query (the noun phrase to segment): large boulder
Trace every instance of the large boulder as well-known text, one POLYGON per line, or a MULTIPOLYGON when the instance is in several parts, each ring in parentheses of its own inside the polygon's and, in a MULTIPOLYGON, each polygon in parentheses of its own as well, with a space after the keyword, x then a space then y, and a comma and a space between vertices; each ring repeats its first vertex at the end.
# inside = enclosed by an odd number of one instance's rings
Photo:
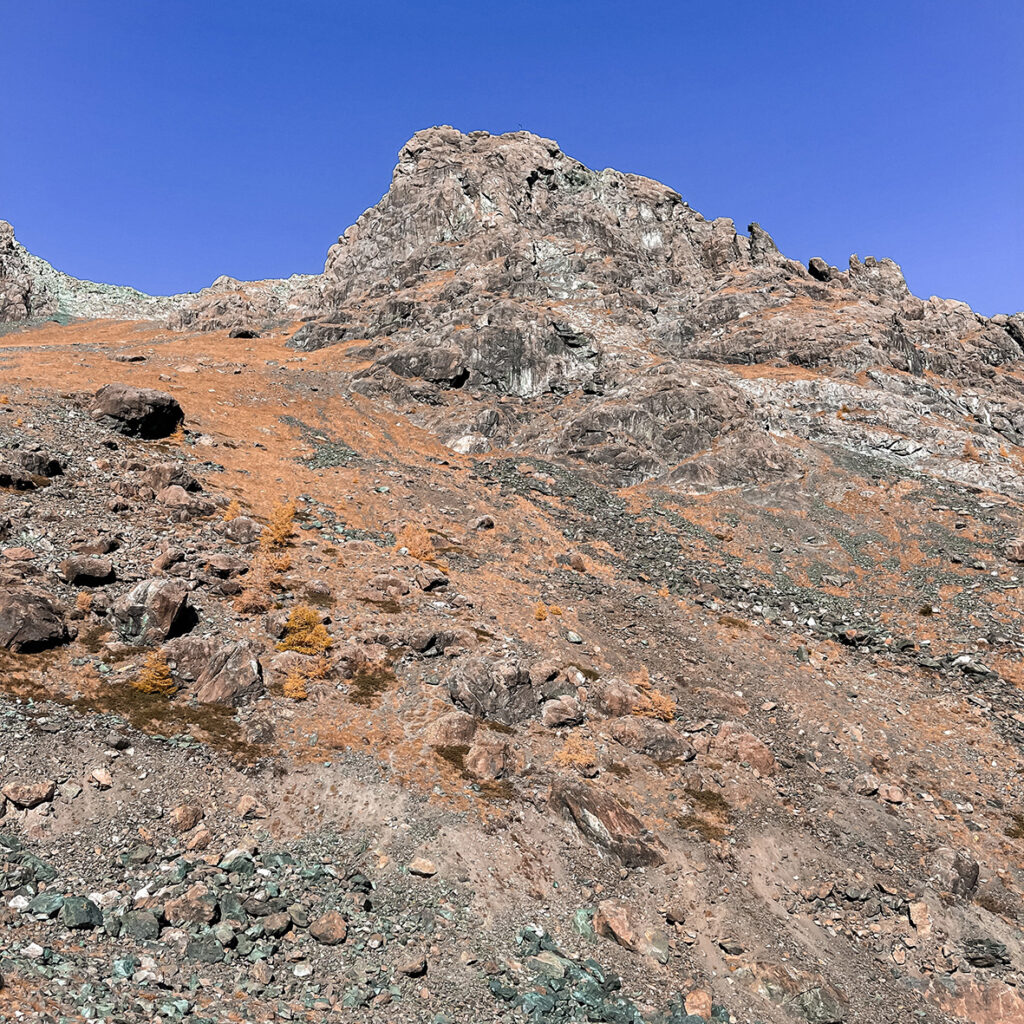
POLYGON ((664 846, 657 838, 650 835, 640 820, 609 793, 592 785, 567 779, 560 779, 553 784, 549 796, 549 802, 552 808, 570 818, 584 836, 628 867, 660 864, 664 862, 664 846))
POLYGON ((214 653, 206 667, 197 679, 196 696, 200 702, 233 705, 262 689, 262 671, 259 661, 250 646, 243 641, 224 647, 214 653))
POLYGON ((23 589, 0 592, 0 646, 16 653, 32 653, 48 649, 66 642, 69 638, 68 629, 62 616, 49 596, 23 589))
POLYGON ((148 644, 159 643, 188 631, 195 622, 195 613, 188 600, 188 589, 180 582, 167 579, 149 579, 139 583, 132 589, 115 600, 109 609, 108 614, 122 638, 128 641, 148 644))
POLYGON ((634 752, 645 755, 656 761, 666 761, 678 758, 688 761, 694 759, 695 751, 689 741, 675 728, 667 723, 651 718, 629 716, 612 720, 607 725, 608 731, 617 742, 634 752))
POLYGON ((530 673, 524 665, 512 658, 496 660, 486 655, 468 657, 454 667, 448 679, 448 690, 453 702, 466 711, 479 717, 505 724, 519 723, 537 714, 538 707, 537 696, 531 685, 530 673))
POLYGON ((138 388, 120 383, 113 383, 104 386, 97 391, 91 403, 90 412, 94 420, 122 434, 147 439, 158 439, 170 435, 182 425, 184 416, 181 406, 170 394, 151 389, 138 388))

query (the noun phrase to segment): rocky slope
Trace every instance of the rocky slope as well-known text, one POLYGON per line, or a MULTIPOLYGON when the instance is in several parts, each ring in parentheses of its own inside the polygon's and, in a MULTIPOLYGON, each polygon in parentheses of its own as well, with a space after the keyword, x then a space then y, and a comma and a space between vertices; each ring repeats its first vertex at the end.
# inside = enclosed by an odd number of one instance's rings
POLYGON ((645 178, 583 168, 546 139, 430 129, 402 149, 390 191, 331 248, 323 275, 257 284, 221 280, 201 294, 157 299, 70 280, 0 235, 0 652, 0 1015, 12 1019, 704 1022, 1024 1021, 1022 838, 1021 419, 1024 319, 978 316, 961 303, 911 297, 895 263, 852 258, 848 270, 785 259, 761 228, 706 221, 670 190, 645 178))

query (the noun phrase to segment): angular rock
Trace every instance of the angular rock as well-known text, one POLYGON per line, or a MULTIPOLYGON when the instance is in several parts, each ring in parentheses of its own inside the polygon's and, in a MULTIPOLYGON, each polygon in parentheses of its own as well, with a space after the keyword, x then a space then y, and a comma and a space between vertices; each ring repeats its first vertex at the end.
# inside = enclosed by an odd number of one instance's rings
POLYGON ((673 759, 692 760, 695 755, 694 747, 678 730, 668 723, 645 717, 630 716, 612 720, 606 724, 609 732, 616 741, 635 753, 639 753, 658 761, 667 761, 673 759))
POLYGON ((114 580, 114 569, 112 561, 108 558, 81 556, 74 556, 63 561, 60 567, 63 578, 69 585, 84 586, 101 586, 114 580))
POLYGON ((208 664, 196 681, 196 697, 201 703, 236 704, 262 690, 262 668, 251 646, 244 640, 221 648, 212 655, 208 664))
POLYGON ((51 801, 54 797, 56 790, 55 783, 51 780, 30 781, 26 780, 13 780, 0 787, 0 791, 11 803, 20 808, 33 808, 43 803, 51 801))
POLYGON ((0 648, 5 648, 15 653, 33 653, 45 650, 67 642, 69 635, 65 621, 50 597, 26 589, 0 590, 0 648))
POLYGON ((93 397, 89 412, 93 419, 119 433, 151 440, 173 434, 186 419, 176 398, 163 391, 155 391, 149 388, 137 388, 127 384, 105 384, 93 397))
POLYGON ((725 760, 748 764, 762 775, 767 776, 773 775, 780 769, 773 755, 764 743, 738 723, 727 721, 722 724, 712 744, 712 749, 715 755, 725 760))
POLYGON ((61 906, 60 915, 61 924, 70 929, 90 929, 100 927, 103 923, 103 916, 99 907, 89 899, 84 897, 67 897, 61 906))
POLYGON ((594 786, 570 780, 558 780, 552 784, 548 800, 552 809, 569 817, 585 837, 629 867, 661 864, 664 860, 664 845, 646 830, 640 820, 609 793, 594 786))
POLYGON ((532 688, 528 668, 511 658, 496 660, 485 655, 475 655, 464 659, 453 668, 448 678, 448 688, 452 701, 466 711, 482 718, 505 724, 511 724, 523 721, 537 712, 537 697, 532 688))
POLYGON ((930 867, 930 880, 941 890, 960 897, 969 898, 978 887, 980 868, 978 862, 969 851, 944 846, 937 849, 932 856, 930 867))
POLYGON ((107 614, 122 637, 129 642, 148 644, 160 643, 189 630, 194 622, 195 614, 188 600, 188 590, 181 582, 155 578, 143 581, 115 600, 107 614))
POLYGON ((319 943, 325 945, 336 945, 344 942, 347 936, 348 928, 346 919, 337 911, 329 911, 311 921, 309 927, 309 935, 319 943))

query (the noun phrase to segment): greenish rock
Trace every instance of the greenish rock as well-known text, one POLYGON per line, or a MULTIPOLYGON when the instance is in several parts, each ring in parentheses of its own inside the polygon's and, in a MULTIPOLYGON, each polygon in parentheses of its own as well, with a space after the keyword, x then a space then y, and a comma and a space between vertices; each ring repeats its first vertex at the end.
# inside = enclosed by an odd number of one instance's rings
POLYGON ((155 855, 154 848, 145 844, 138 844, 121 854, 120 861, 125 866, 139 866, 147 863, 151 861, 155 855))
POLYGON ((133 938, 141 940, 155 940, 159 938, 160 926, 158 919, 153 913, 143 910, 127 911, 122 918, 122 931, 133 938))
POLYGON ((581 907, 574 914, 572 920, 572 925, 575 931, 584 938, 591 940, 596 940, 596 934, 593 925, 593 916, 596 911, 596 907, 581 907))
POLYGON ((111 975, 115 978, 122 979, 131 978, 140 965, 141 961, 137 957, 131 956, 117 958, 113 961, 111 975))
POLYGON ((186 956, 202 963, 214 964, 224 961, 224 949, 221 943, 213 932, 206 932, 191 939, 186 946, 186 956))
POLYGON ((46 891, 35 896, 28 904, 27 910, 30 914, 52 918, 59 912, 65 900, 64 895, 50 891, 46 891))
POLYGON ((217 866, 222 870, 230 873, 251 874, 255 872, 255 865, 251 856, 247 851, 241 850, 233 850, 228 853, 217 866))
POLYGON ((91 929, 99 927, 103 924, 103 916, 99 907, 92 901, 85 897, 68 897, 64 901, 60 911, 60 918, 65 927, 72 929, 91 929))
POLYGON ((237 924, 239 928, 247 928, 249 921, 248 916, 238 895, 234 893, 227 893, 219 902, 220 920, 237 924))

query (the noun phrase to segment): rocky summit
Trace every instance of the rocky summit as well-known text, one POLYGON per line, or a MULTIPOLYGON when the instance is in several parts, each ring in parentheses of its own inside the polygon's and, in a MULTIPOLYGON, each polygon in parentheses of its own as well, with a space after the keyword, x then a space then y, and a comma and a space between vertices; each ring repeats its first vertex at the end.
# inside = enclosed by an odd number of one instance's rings
POLYGON ((24 249, 0 222, 0 1020, 360 1023, 605 1022, 616 1024, 1024 1023, 1024 603, 1024 314, 982 317, 960 301, 912 296, 896 262, 854 255, 846 268, 784 257, 763 227, 703 218, 673 189, 637 175, 587 169, 543 137, 435 128, 417 133, 401 151, 389 191, 330 247, 323 273, 255 283, 222 278, 198 293, 163 297, 73 279, 24 249))

